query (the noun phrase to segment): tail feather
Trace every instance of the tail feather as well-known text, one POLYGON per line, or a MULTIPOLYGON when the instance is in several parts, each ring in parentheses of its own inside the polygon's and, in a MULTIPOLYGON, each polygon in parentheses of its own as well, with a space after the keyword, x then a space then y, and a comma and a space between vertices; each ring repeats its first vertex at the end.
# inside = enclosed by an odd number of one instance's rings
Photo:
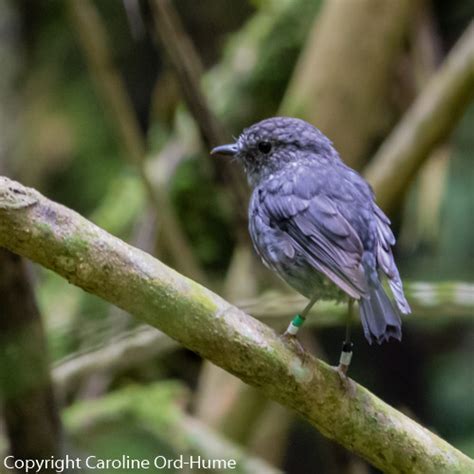
POLYGON ((381 284, 371 288, 368 296, 361 298, 359 302, 360 308, 360 316, 366 338, 371 345, 375 340, 379 344, 392 338, 396 339, 400 341, 402 336, 401 327, 401 318, 394 306, 386 294, 381 284))
POLYGON ((402 314, 411 314, 411 309, 408 303, 404 294, 402 282, 397 269, 396 266, 394 267, 395 271, 393 277, 388 279, 388 282, 397 305, 402 314))

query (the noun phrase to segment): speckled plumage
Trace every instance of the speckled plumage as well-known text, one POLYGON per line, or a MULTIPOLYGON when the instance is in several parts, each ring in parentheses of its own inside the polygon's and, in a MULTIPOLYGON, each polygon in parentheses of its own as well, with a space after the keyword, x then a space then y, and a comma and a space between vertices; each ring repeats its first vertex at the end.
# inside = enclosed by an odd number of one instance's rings
POLYGON ((395 242, 388 219, 375 203, 372 189, 359 174, 344 164, 328 138, 310 124, 298 119, 283 117, 275 117, 255 124, 243 132, 232 150, 244 167, 253 192, 249 208, 249 231, 256 250, 266 265, 280 275, 288 284, 310 299, 317 294, 318 298, 340 300, 350 297, 359 300, 364 333, 369 342, 376 341, 380 343, 392 337, 401 339, 401 322, 399 314, 385 293, 380 282, 381 276, 386 275, 400 313, 409 313, 410 309, 403 293, 402 285, 391 249, 395 242))

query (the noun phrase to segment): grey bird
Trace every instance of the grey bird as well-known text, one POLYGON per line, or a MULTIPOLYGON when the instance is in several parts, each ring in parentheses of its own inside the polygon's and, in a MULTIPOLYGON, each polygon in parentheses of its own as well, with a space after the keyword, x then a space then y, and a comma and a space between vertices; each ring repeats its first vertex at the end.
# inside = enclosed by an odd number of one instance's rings
POLYGON ((294 337, 311 307, 319 299, 358 301, 360 310, 360 316, 365 336, 371 345, 374 341, 379 344, 392 338, 401 340, 401 313, 410 314, 410 308, 403 292, 402 282, 391 249, 395 242, 388 218, 376 204, 371 187, 358 173, 343 163, 332 143, 322 132, 303 120, 286 117, 274 117, 259 122, 244 130, 235 143, 214 148, 212 154, 233 155, 243 166, 250 185, 253 189, 249 207, 249 230, 255 249, 265 264, 296 290, 310 300, 304 311, 293 320, 285 334, 294 337), (396 304, 391 302, 381 283, 386 277, 396 304))

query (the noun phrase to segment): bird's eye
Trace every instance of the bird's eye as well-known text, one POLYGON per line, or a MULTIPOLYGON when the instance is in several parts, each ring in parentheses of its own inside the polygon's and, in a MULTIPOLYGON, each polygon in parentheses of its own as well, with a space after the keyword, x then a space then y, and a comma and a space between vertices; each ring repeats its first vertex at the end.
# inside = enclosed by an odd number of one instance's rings
POLYGON ((262 141, 258 143, 258 150, 262 153, 267 154, 271 151, 272 147, 271 143, 266 141, 262 141))

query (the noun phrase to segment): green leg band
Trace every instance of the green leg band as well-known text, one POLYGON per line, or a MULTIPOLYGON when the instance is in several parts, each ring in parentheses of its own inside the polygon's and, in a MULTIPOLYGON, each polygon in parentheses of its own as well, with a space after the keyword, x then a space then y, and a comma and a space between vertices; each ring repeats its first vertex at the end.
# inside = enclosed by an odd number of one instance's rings
POLYGON ((300 314, 297 314, 293 319, 288 327, 287 332, 288 333, 292 335, 296 335, 298 333, 299 329, 303 324, 305 320, 300 314))

